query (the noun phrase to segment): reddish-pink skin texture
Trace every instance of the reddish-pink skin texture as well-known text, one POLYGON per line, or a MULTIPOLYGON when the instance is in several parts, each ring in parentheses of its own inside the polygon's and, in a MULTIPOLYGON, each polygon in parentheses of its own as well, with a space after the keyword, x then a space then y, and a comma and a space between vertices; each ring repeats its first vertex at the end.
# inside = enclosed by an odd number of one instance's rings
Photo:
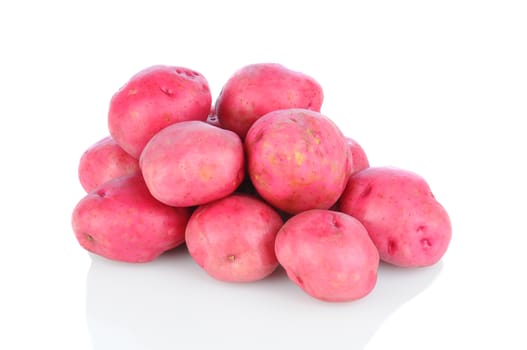
POLYGON ((85 191, 89 192, 105 182, 115 178, 136 173, 140 171, 138 161, 127 153, 109 136, 95 143, 84 152, 80 160, 78 170, 78 174, 80 182, 85 191))
POLYGON ((370 166, 367 156, 364 150, 359 143, 357 143, 353 138, 345 137, 350 150, 352 162, 351 163, 351 168, 350 173, 351 175, 357 172, 367 168, 370 166))
POLYGON ((353 174, 340 200, 340 210, 353 216, 362 222, 379 251, 382 260, 395 265, 405 267, 416 267, 433 265, 440 260, 447 250, 451 237, 452 231, 450 219, 445 209, 434 197, 428 185, 424 179, 415 173, 401 169, 388 167, 372 167, 353 174))
POLYGON ((225 84, 216 103, 216 110, 221 124, 226 128, 235 132, 243 139, 252 124, 259 118, 265 114, 275 110, 293 108, 304 108, 319 112, 323 101, 323 91, 320 85, 312 78, 300 72, 296 72, 276 63, 260 63, 246 66, 237 71, 225 84))
POLYGON ((328 118, 317 112, 303 109, 289 109, 271 112, 256 121, 248 132, 245 143, 248 162, 248 172, 257 191, 264 199, 280 210, 293 214, 310 209, 328 209, 336 202, 346 186, 349 174, 350 153, 344 137, 336 125, 328 118))
POLYGON ((289 278, 311 296, 326 301, 351 301, 365 296, 371 292, 376 284, 379 261, 379 255, 365 228, 358 220, 344 213, 327 210, 313 209, 298 214, 289 219, 278 232, 275 243, 275 250, 278 260, 286 271, 289 278))
POLYGON ((133 76, 111 99, 108 117, 108 125, 110 133, 115 140, 124 150, 135 158, 139 158, 141 151, 152 136, 165 127, 181 121, 192 120, 198 120, 205 121, 209 113, 212 100, 207 80, 199 73, 187 68, 157 65, 146 69, 133 76))
POLYGON ((135 263, 152 261, 164 252, 184 243, 184 233, 190 213, 188 208, 176 208, 167 206, 154 199, 150 194, 140 174, 135 174, 117 178, 103 184, 85 196, 76 206, 72 215, 72 226, 77 239, 82 247, 91 252, 112 260, 135 263))
POLYGON ((204 122, 198 121, 186 121, 169 126, 161 131, 152 138, 145 148, 140 158, 140 165, 146 184, 154 197, 165 204, 178 207, 185 207, 199 205, 219 199, 233 193, 243 180, 245 171, 243 145, 239 137, 233 132, 212 126, 204 122))
POLYGON ((221 281, 236 282, 248 282, 263 279, 274 271, 278 265, 274 250, 275 235, 283 224, 282 220, 276 211, 266 203, 253 197, 243 194, 234 194, 217 201, 200 206, 192 215, 186 230, 186 243, 189 251, 194 260, 211 276, 221 281))

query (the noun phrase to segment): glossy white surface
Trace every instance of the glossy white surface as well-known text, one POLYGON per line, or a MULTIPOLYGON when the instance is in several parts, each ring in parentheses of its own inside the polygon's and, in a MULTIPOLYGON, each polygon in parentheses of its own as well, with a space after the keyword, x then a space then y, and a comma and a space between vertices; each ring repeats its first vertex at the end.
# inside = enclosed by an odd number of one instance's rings
POLYGON ((1 64, 0 69, 0 130, 1 188, 0 301, 1 349, 169 349, 180 348, 249 349, 318 348, 343 349, 441 349, 464 348, 525 349, 525 302, 526 188, 525 153, 527 146, 523 121, 527 115, 527 13, 521 1, 460 1, 431 4, 422 1, 370 2, 335 5, 330 2, 304 2, 268 1, 264 3, 150 1, 149 5, 59 2, 5 2, 0 5, 1 64), (382 265, 374 292, 358 302, 334 304, 320 302, 301 292, 280 270, 262 282, 241 285, 216 282, 201 271, 182 247, 149 264, 136 265, 111 262, 88 254, 77 245, 69 223, 72 209, 84 194, 77 180, 77 162, 84 149, 107 134, 106 113, 111 95, 137 70, 159 63, 187 66, 205 74, 215 97, 230 74, 247 63, 274 61, 314 76, 326 91, 323 112, 364 147, 373 165, 392 165, 412 170, 425 177, 452 217, 453 241, 442 262, 432 268, 407 270, 382 265))

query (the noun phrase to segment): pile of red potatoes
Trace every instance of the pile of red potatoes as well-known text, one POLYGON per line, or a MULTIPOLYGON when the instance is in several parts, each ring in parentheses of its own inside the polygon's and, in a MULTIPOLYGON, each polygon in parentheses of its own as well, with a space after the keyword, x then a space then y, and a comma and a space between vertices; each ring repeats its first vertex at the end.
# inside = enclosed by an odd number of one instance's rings
POLYGON ((395 167, 370 167, 366 154, 358 143, 345 135, 331 119, 320 113, 323 100, 323 89, 312 77, 273 63, 245 65, 230 77, 213 105, 208 82, 202 74, 188 68, 171 66, 152 66, 137 73, 111 97, 108 116, 109 136, 92 145, 80 158, 79 179, 87 194, 74 209, 72 217, 73 230, 81 246, 92 253, 117 261, 139 263, 152 261, 165 252, 185 243, 192 258, 211 276, 221 281, 249 282, 266 278, 281 264, 290 279, 311 296, 325 301, 351 301, 365 296, 375 288, 380 260, 402 267, 421 267, 433 265, 446 253, 451 237, 451 223, 447 212, 435 198, 425 180, 415 173, 395 167))

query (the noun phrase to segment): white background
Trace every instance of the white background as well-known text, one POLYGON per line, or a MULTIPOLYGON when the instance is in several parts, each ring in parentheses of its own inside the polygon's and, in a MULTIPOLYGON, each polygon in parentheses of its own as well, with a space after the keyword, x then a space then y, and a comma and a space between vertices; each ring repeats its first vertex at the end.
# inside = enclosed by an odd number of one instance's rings
POLYGON ((527 42, 527 14, 524 1, 317 1, 213 2, 175 0, 164 2, 3 1, 0 6, 0 194, 1 208, 0 279, 0 349, 286 349, 298 348, 353 349, 443 349, 464 348, 525 349, 526 282, 526 192, 527 42), (215 97, 234 70, 255 62, 277 62, 315 77, 324 88, 325 98, 322 111, 365 148, 372 165, 395 165, 422 174, 451 215, 453 230, 452 244, 441 262, 432 268, 404 270, 382 265, 374 292, 358 302, 333 304, 318 301, 301 292, 280 270, 267 280, 251 284, 227 284, 210 279, 181 248, 150 264, 136 265, 116 263, 88 255, 76 242, 69 221, 74 206, 84 194, 77 180, 78 158, 87 147, 107 134, 106 117, 110 96, 136 72, 153 64, 181 65, 204 73, 215 97))

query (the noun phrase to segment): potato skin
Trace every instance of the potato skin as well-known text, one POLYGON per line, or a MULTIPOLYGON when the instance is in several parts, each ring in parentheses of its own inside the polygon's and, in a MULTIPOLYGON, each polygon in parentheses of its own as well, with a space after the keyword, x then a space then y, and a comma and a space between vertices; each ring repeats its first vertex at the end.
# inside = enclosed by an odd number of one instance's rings
POLYGON ((297 214, 287 221, 278 232, 275 243, 275 250, 278 260, 286 271, 289 278, 311 296, 322 300, 338 302, 354 300, 363 297, 371 292, 376 284, 379 261, 379 255, 365 228, 358 220, 344 213, 327 210, 314 209, 297 214))
POLYGON ((266 203, 251 196, 237 193, 208 204, 201 206, 192 214, 186 229, 186 242, 189 252, 196 262, 211 276, 221 281, 236 282, 248 282, 263 279, 274 271, 278 265, 274 250, 275 235, 283 224, 282 220, 276 211, 266 203))
POLYGON ((340 210, 353 216, 360 220, 368 231, 380 254, 381 260, 395 265, 405 267, 412 267, 429 266, 438 262, 446 252, 452 235, 451 223, 448 214, 441 204, 434 197, 429 186, 423 178, 412 172, 398 168, 386 167, 371 167, 355 174, 351 177, 345 190, 340 200, 340 210))
POLYGON ((146 184, 154 197, 165 204, 178 207, 186 207, 199 205, 219 199, 233 193, 243 180, 245 171, 245 165, 243 145, 239 137, 233 132, 216 127, 200 121, 186 121, 171 125, 162 130, 151 139, 140 156, 140 165, 146 184))
POLYGON ((350 137, 346 137, 346 141, 349 147, 352 161, 350 164, 351 166, 350 175, 367 168, 370 166, 367 156, 364 150, 359 143, 350 137))
POLYGON ((212 100, 207 80, 198 72, 182 67, 156 65, 145 69, 133 76, 111 99, 108 116, 108 125, 110 133, 115 140, 124 150, 135 158, 139 158, 141 151, 152 136, 165 127, 180 121, 193 120, 206 121, 209 112, 212 100))
POLYGON ((248 171, 255 188, 263 198, 277 208, 291 214, 315 208, 328 209, 336 202, 343 191, 349 177, 349 166, 350 158, 349 149, 341 132, 331 120, 318 112, 302 109, 290 109, 270 112, 255 122, 247 134, 245 145, 248 162, 248 171))
POLYGON ((107 136, 89 147, 83 154, 80 159, 78 169, 78 176, 81 184, 86 192, 90 192, 103 183, 115 178, 136 173, 140 171, 138 161, 127 153, 109 136, 107 136))
POLYGON ((238 70, 224 85, 221 93, 216 102, 216 109, 221 125, 226 128, 235 132, 243 139, 250 127, 257 119, 265 114, 275 110, 293 108, 304 108, 319 112, 323 101, 323 92, 321 86, 311 77, 303 73, 291 70, 279 64, 273 63, 260 63, 246 66, 238 70))
POLYGON ((85 196, 76 206, 72 215, 72 227, 77 239, 82 247, 91 252, 112 260, 135 263, 152 261, 164 252, 183 243, 185 229, 190 213, 188 208, 173 208, 160 203, 151 196, 140 174, 133 174, 111 180, 103 184, 85 196))

